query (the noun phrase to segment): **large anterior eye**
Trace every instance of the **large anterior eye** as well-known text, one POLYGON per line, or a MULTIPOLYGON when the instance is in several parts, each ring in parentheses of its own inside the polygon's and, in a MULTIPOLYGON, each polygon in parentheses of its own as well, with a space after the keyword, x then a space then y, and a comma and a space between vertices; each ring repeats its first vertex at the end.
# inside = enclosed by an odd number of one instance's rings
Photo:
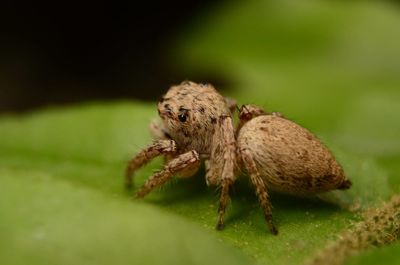
POLYGON ((179 109, 178 119, 182 122, 186 122, 188 120, 189 114, 187 113, 190 111, 182 106, 179 109))
POLYGON ((181 113, 178 115, 178 119, 182 122, 186 122, 188 114, 187 116, 187 113, 181 113))

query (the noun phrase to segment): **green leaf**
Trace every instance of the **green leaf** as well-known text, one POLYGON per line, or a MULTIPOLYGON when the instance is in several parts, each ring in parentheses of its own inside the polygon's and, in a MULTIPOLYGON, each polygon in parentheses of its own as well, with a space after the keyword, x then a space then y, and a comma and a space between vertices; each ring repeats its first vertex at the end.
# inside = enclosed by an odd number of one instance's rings
MULTIPOLYGON (((148 257, 149 264, 156 264, 163 260, 171 260, 171 265, 179 262, 169 257, 172 250, 175 256, 186 255, 195 264, 199 258, 191 252, 208 253, 204 258, 210 261, 217 260, 222 264, 235 262, 245 264, 245 258, 235 258, 244 254, 259 262, 272 261, 276 264, 293 264, 304 258, 344 225, 351 214, 331 204, 315 199, 298 199, 273 193, 274 216, 280 229, 279 237, 272 236, 268 231, 252 189, 245 178, 238 182, 227 218, 227 228, 220 233, 214 230, 218 197, 214 190, 206 187, 202 173, 188 180, 178 180, 149 195, 144 204, 137 201, 131 202, 131 195, 125 192, 122 186, 125 163, 129 157, 150 141, 147 135, 147 124, 155 114, 153 105, 118 103, 114 104, 93 104, 65 109, 52 109, 23 116, 5 117, 0 120, 0 167, 2 215, 1 222, 2 233, 1 244, 9 246, 4 250, 11 262, 22 262, 28 258, 39 263, 49 259, 53 263, 83 263, 86 259, 105 262, 113 260, 121 264, 128 260, 142 259, 156 250, 159 255, 148 257), (108 245, 114 246, 108 259, 104 257, 108 245), (37 245, 37 238, 46 233, 45 238, 37 245), (62 249, 66 257, 58 255, 58 249, 62 249), (234 245, 236 250, 231 250, 230 245, 234 245), (223 244, 216 242, 222 240, 223 244)), ((347 161, 345 165, 359 179, 368 179, 374 176, 382 176, 381 181, 374 181, 377 195, 386 195, 387 190, 384 173, 373 161, 360 160, 343 153, 343 159, 347 161)), ((160 166, 160 161, 156 161, 137 173, 135 182, 139 185, 160 166)), ((363 195, 361 188, 356 188, 347 195, 352 200, 353 192, 368 201, 377 199, 363 195)))

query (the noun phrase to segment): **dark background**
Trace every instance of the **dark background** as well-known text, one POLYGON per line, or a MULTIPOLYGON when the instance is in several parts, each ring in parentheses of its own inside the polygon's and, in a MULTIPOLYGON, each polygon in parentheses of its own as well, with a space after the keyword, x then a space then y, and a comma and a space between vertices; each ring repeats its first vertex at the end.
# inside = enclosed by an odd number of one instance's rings
POLYGON ((228 81, 221 76, 205 73, 195 76, 186 73, 184 69, 179 69, 173 59, 180 60, 170 52, 175 49, 169 49, 190 25, 222 2, 229 4, 229 1, 181 1, 177 0, 165 1, 115 1, 101 2, 73 1, 41 1, 5 0, 0 3, 0 112, 15 112, 24 111, 44 106, 66 104, 89 100, 126 99, 135 98, 143 100, 153 100, 165 91, 169 85, 188 79, 196 81, 208 81, 220 88, 228 87, 228 81))
MULTIPOLYGON (((57 104, 63 104, 87 100, 126 98, 136 98, 154 101, 154 96, 162 93, 169 85, 190 78, 182 75, 169 61, 173 54, 165 54, 166 48, 186 25, 194 18, 219 1, 174 1, 143 1, 139 3, 120 1, 99 2, 49 1, 3 1, 0 7, 1 24, 0 47, 0 112, 23 111, 42 106, 57 104)), ((208 80, 213 77, 206 76, 208 80)))

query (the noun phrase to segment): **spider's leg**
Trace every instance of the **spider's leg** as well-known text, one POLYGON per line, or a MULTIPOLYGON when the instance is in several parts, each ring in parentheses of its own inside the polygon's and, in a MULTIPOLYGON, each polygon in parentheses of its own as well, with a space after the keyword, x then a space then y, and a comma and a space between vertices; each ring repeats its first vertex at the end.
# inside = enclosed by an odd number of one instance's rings
POLYGON ((229 190, 230 186, 234 183, 235 179, 235 150, 236 146, 232 118, 228 116, 222 116, 219 121, 220 125, 218 136, 220 147, 215 150, 220 150, 221 154, 213 154, 212 152, 213 159, 221 159, 222 155, 222 164, 220 163, 218 164, 222 166, 221 177, 221 183, 220 181, 221 189, 220 200, 218 212, 218 219, 216 228, 219 230, 224 228, 224 217, 227 204, 230 198, 229 194, 229 190))
POLYGON ((255 105, 249 104, 245 105, 242 105, 239 110, 239 116, 240 120, 244 120, 247 121, 254 117, 262 115, 266 115, 270 113, 267 112, 261 107, 255 105))
POLYGON ((140 198, 143 197, 156 187, 160 186, 166 182, 170 179, 175 175, 183 171, 189 170, 192 168, 197 168, 200 163, 200 159, 198 153, 194 150, 185 153, 180 155, 170 161, 166 164, 162 170, 151 176, 139 190, 135 196, 140 198))
POLYGON ((258 198, 261 206, 264 212, 264 216, 267 223, 272 234, 276 235, 279 232, 273 223, 272 216, 272 206, 269 197, 266 185, 257 169, 256 164, 252 156, 252 155, 248 149, 241 149, 241 154, 244 166, 246 170, 250 176, 251 181, 254 186, 258 198))
POLYGON ((265 111, 262 107, 255 105, 249 104, 245 104, 247 105, 242 105, 239 109, 239 120, 240 120, 236 130, 236 134, 238 134, 243 125, 250 120, 258 116, 265 115, 270 115, 277 116, 283 118, 285 118, 283 114, 279 112, 269 112, 265 111))
POLYGON ((150 161, 157 156, 164 154, 164 155, 171 154, 176 154, 176 145, 175 141, 171 140, 157 140, 146 148, 141 151, 128 162, 126 169, 125 180, 125 184, 128 188, 132 186, 132 178, 134 171, 141 167, 150 161))

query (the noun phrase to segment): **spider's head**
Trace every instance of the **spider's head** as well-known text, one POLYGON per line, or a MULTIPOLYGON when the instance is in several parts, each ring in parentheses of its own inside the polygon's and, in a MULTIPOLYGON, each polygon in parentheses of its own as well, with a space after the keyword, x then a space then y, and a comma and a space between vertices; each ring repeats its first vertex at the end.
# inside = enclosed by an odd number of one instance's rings
POLYGON ((158 103, 158 112, 167 130, 174 140, 183 145, 189 146, 198 151, 204 151, 207 140, 209 146, 211 137, 214 132, 214 128, 218 120, 221 115, 231 115, 223 97, 216 91, 214 87, 208 84, 199 84, 189 81, 185 81, 180 84, 171 87, 158 103))

